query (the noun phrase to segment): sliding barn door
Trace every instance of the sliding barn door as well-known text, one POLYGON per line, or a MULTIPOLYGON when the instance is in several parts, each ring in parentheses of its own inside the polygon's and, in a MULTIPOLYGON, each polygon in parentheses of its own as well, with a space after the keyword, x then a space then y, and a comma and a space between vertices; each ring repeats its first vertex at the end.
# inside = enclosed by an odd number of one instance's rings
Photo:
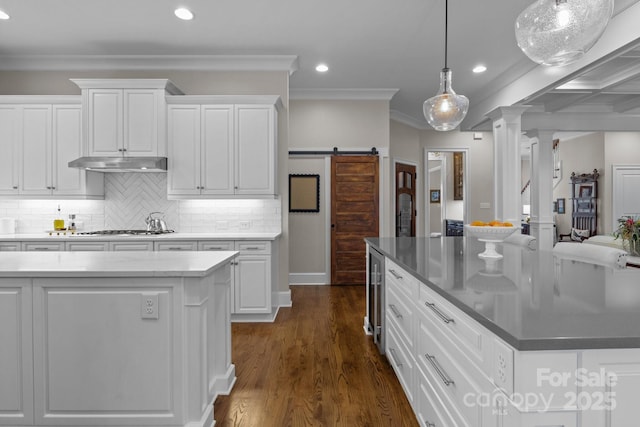
POLYGON ((364 241, 364 237, 379 237, 379 197, 378 156, 332 156, 331 197, 331 279, 333 285, 358 284, 365 284, 366 274, 366 247, 364 241))

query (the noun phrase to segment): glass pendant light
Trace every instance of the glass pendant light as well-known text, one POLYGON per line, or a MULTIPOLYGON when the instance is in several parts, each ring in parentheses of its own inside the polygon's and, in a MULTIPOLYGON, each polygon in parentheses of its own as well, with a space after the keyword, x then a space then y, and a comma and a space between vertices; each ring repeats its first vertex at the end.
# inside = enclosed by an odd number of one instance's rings
POLYGON ((613 13, 614 0, 537 0, 523 11, 518 17, 515 23, 515 33, 518 46, 530 59, 537 63, 548 66, 560 66, 569 64, 578 60, 596 43, 603 33, 613 13))
POLYGON ((423 106, 423 112, 425 117, 428 122, 435 130, 442 131, 447 131, 455 129, 462 121, 465 117, 469 106, 469 101, 467 97, 456 94, 451 85, 452 79, 452 73, 447 64, 447 41, 448 19, 448 0, 445 1, 445 63, 440 75, 440 86, 438 94, 424 101, 423 106))

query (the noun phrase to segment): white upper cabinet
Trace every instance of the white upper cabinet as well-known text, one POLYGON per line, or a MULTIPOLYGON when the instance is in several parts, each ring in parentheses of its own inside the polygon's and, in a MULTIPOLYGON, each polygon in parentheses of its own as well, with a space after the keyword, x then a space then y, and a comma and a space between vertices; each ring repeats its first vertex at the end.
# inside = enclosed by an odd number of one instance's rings
POLYGON ((271 106, 247 105, 235 105, 235 116, 236 139, 235 148, 235 193, 244 195, 261 194, 274 194, 274 190, 276 175, 276 150, 275 146, 277 125, 275 108, 271 106))
POLYGON ((166 95, 182 94, 168 79, 72 79, 82 90, 82 100, 84 108, 84 125, 85 156, 166 156, 166 95))
POLYGON ((0 157, 0 195, 17 195, 19 192, 18 180, 19 166, 19 154, 20 140, 19 129, 21 128, 19 119, 21 112, 17 106, 13 105, 0 105, 0 152, 3 154, 0 157))
POLYGON ((268 197, 276 194, 276 154, 278 97, 236 97, 183 96, 168 98, 168 159, 168 197, 173 198, 212 198, 229 196, 258 197, 268 197))
POLYGON ((101 174, 68 167, 68 162, 81 156, 82 149, 81 130, 81 107, 78 96, 64 97, 2 96, 0 100, 0 148, 5 155, 0 158, 0 195, 18 196, 22 198, 64 197, 75 198, 104 198, 103 178, 101 174))

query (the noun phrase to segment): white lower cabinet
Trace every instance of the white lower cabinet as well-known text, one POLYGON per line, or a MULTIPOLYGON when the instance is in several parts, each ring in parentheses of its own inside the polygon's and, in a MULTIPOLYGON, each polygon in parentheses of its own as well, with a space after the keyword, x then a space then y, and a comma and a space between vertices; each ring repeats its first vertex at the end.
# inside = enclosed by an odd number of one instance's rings
POLYGON ((109 251, 150 251, 154 250, 154 245, 152 241, 144 241, 136 242, 128 241, 130 242, 116 241, 110 241, 109 244, 109 251))
POLYGON ((154 251, 192 251, 197 250, 197 241, 166 241, 160 242, 156 241, 154 244, 154 251))
POLYGON ((55 242, 49 241, 30 241, 26 242, 22 242, 21 247, 22 251, 65 251, 65 243, 62 241, 55 242))
POLYGON ((630 427, 638 425, 640 407, 637 403, 637 394, 640 389, 640 349, 562 350, 519 351, 509 345, 432 289, 415 278, 391 260, 386 259, 386 314, 386 355, 402 386, 421 426, 428 427, 630 427))
POLYGON ((16 243, 6 242, 0 242, 0 252, 3 251, 19 251, 21 247, 21 244, 17 242, 16 243))
POLYGON ((68 251, 109 251, 109 242, 68 242, 68 240, 65 244, 65 250, 68 251))
POLYGON ((0 335, 2 342, 0 349, 0 425, 26 425, 33 424, 33 373, 32 292, 29 285, 30 279, 6 278, 0 280, 0 335))

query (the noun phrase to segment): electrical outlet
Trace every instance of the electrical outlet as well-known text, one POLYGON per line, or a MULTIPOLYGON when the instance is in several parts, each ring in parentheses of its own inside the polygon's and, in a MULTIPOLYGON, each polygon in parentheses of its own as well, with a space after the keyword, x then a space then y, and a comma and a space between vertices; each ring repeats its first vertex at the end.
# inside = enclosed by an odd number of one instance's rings
POLYGON ((248 221, 240 221, 239 224, 240 229, 243 230, 248 230, 250 227, 250 222, 248 221))
POLYGON ((158 319, 159 317, 158 294, 152 294, 149 293, 145 294, 141 294, 141 319, 158 319))

